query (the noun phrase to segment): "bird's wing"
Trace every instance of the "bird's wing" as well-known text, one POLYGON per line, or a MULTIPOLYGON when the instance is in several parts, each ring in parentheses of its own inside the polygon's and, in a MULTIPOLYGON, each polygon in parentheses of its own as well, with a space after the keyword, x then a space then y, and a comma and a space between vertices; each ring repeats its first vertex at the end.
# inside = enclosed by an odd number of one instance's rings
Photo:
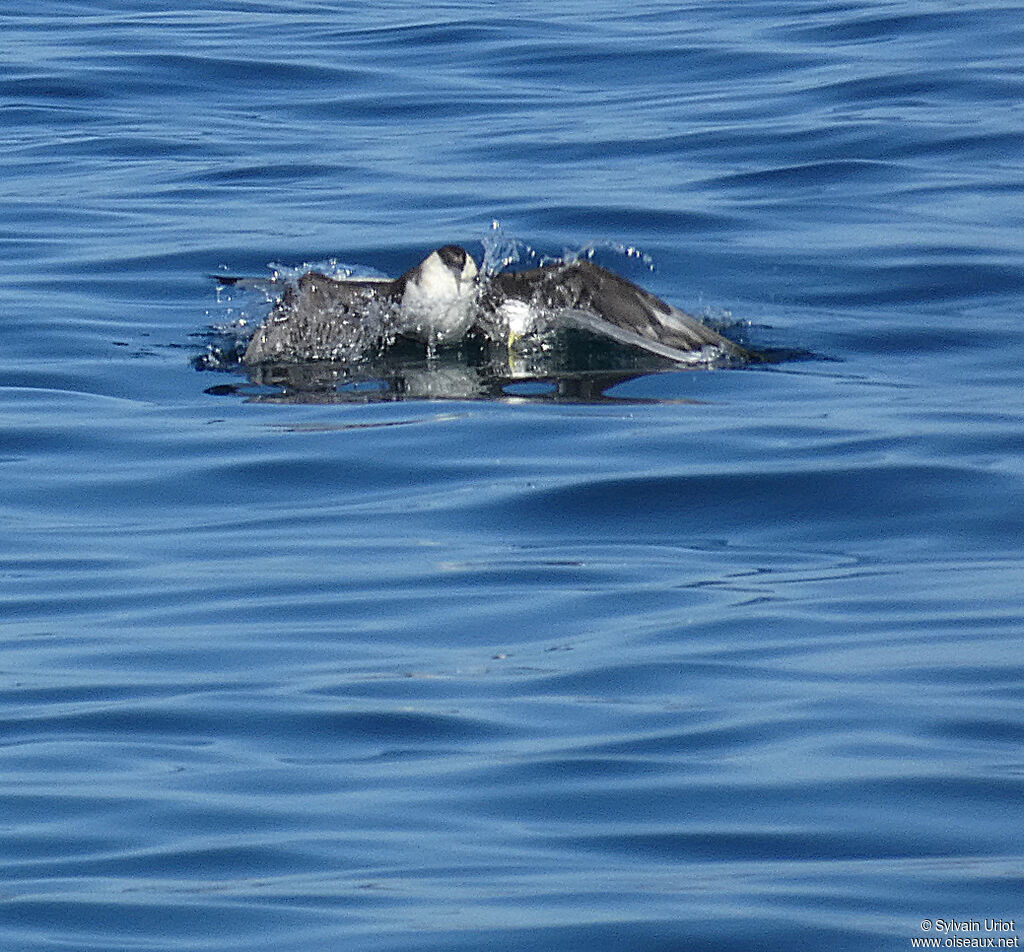
POLYGON ((361 325, 372 300, 386 307, 392 300, 395 282, 387 279, 337 280, 319 272, 307 272, 295 283, 287 286, 263 325, 254 334, 244 357, 246 363, 251 364, 285 356, 297 360, 327 359, 360 347, 372 330, 361 325))
POLYGON ((269 277, 258 277, 217 274, 212 274, 208 276, 224 287, 235 287, 265 291, 282 286, 285 279, 276 275, 269 277))
POLYGON ((707 364, 723 356, 717 344, 704 344, 698 349, 690 349, 684 350, 653 340, 627 328, 612 323, 587 310, 564 308, 556 312, 558 319, 563 322, 625 345, 637 347, 648 352, 681 364, 707 364))
POLYGON ((575 325, 624 343, 685 363, 707 362, 709 349, 719 356, 745 358, 745 351, 703 323, 629 281, 588 261, 577 261, 566 264, 496 275, 491 279, 500 294, 516 297, 553 312, 561 312, 575 325))
POLYGON ((365 304, 368 292, 382 299, 390 299, 393 281, 389 279, 364 278, 360 279, 336 279, 317 271, 311 271, 302 275, 296 284, 289 286, 282 298, 281 306, 289 305, 293 308, 309 307, 319 310, 327 308, 341 308, 346 309, 365 304))
POLYGON ((278 274, 267 277, 260 277, 214 274, 209 275, 222 286, 260 291, 281 298, 287 296, 293 301, 307 294, 318 294, 326 298, 342 301, 349 295, 370 289, 379 294, 382 286, 395 284, 391 278, 380 278, 336 279, 319 272, 311 271, 302 275, 297 282, 278 274))

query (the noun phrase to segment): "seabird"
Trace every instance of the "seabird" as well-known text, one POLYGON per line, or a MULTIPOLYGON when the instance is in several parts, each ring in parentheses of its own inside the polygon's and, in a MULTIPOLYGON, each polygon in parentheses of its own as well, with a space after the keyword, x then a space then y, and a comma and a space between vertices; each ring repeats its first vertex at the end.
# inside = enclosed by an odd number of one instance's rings
POLYGON ((287 288, 262 327, 254 335, 243 358, 246 363, 354 358, 373 341, 401 336, 426 343, 429 348, 458 342, 474 330, 513 349, 519 339, 567 324, 687 365, 751 359, 750 354, 703 323, 627 280, 585 259, 511 272, 481 275, 472 256, 460 246, 447 245, 431 253, 423 262, 396 279, 337 279, 312 271, 287 288))

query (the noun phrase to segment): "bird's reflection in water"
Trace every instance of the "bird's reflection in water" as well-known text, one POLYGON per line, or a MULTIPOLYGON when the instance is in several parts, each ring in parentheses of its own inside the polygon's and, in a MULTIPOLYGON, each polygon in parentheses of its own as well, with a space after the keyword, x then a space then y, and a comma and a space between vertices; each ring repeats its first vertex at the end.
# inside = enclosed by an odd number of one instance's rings
POLYGON ((639 397, 617 397, 611 391, 619 385, 648 374, 669 371, 691 372, 672 362, 580 331, 567 330, 513 356, 485 341, 467 340, 458 347, 440 349, 430 356, 416 342, 400 342, 381 356, 349 361, 282 361, 245 365, 233 350, 210 343, 206 354, 195 360, 196 369, 227 371, 248 378, 243 382, 222 384, 206 389, 208 394, 240 396, 251 402, 309 404, 386 402, 408 400, 502 400, 577 403, 648 402, 639 397))

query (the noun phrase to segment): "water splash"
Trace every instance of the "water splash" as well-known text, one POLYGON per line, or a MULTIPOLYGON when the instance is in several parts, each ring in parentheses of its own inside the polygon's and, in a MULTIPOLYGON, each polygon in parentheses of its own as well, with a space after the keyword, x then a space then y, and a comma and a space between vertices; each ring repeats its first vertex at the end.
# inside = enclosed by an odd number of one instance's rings
POLYGON ((623 258, 639 261, 648 272, 654 272, 656 268, 653 256, 638 247, 608 240, 594 241, 588 242, 576 249, 564 247, 562 256, 559 260, 568 263, 579 260, 593 260, 596 254, 600 253, 604 255, 609 253, 623 258))
MULTIPOLYGON (((646 271, 653 272, 657 269, 653 256, 637 246, 609 240, 591 240, 577 246, 563 246, 560 254, 545 253, 510 233, 496 218, 491 224, 490 232, 479 238, 485 252, 480 272, 484 275, 491 275, 515 266, 532 267, 564 264, 582 260, 592 260, 599 254, 602 258, 613 257, 640 262, 646 271)), ((631 266, 621 270, 633 270, 631 266)))
POLYGON ((538 253, 523 240, 516 238, 506 231, 496 218, 491 224, 491 232, 479 238, 484 250, 483 260, 480 267, 480 273, 484 277, 498 273, 512 266, 525 262, 531 267, 538 259, 538 253))

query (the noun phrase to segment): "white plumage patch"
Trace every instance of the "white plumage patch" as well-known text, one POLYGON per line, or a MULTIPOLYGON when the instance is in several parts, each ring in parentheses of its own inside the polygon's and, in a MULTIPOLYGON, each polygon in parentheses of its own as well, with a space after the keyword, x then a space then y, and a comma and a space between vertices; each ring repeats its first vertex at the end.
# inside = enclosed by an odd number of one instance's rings
POLYGON ((408 281, 402 299, 402 310, 408 323, 421 330, 428 331, 439 340, 460 338, 467 330, 472 321, 477 288, 475 280, 479 271, 474 261, 468 254, 460 272, 455 272, 435 251, 421 263, 415 278, 408 281))
POLYGON ((507 325, 509 336, 513 340, 526 334, 531 330, 535 317, 534 309, 526 302, 512 297, 502 302, 499 309, 500 317, 507 325))

